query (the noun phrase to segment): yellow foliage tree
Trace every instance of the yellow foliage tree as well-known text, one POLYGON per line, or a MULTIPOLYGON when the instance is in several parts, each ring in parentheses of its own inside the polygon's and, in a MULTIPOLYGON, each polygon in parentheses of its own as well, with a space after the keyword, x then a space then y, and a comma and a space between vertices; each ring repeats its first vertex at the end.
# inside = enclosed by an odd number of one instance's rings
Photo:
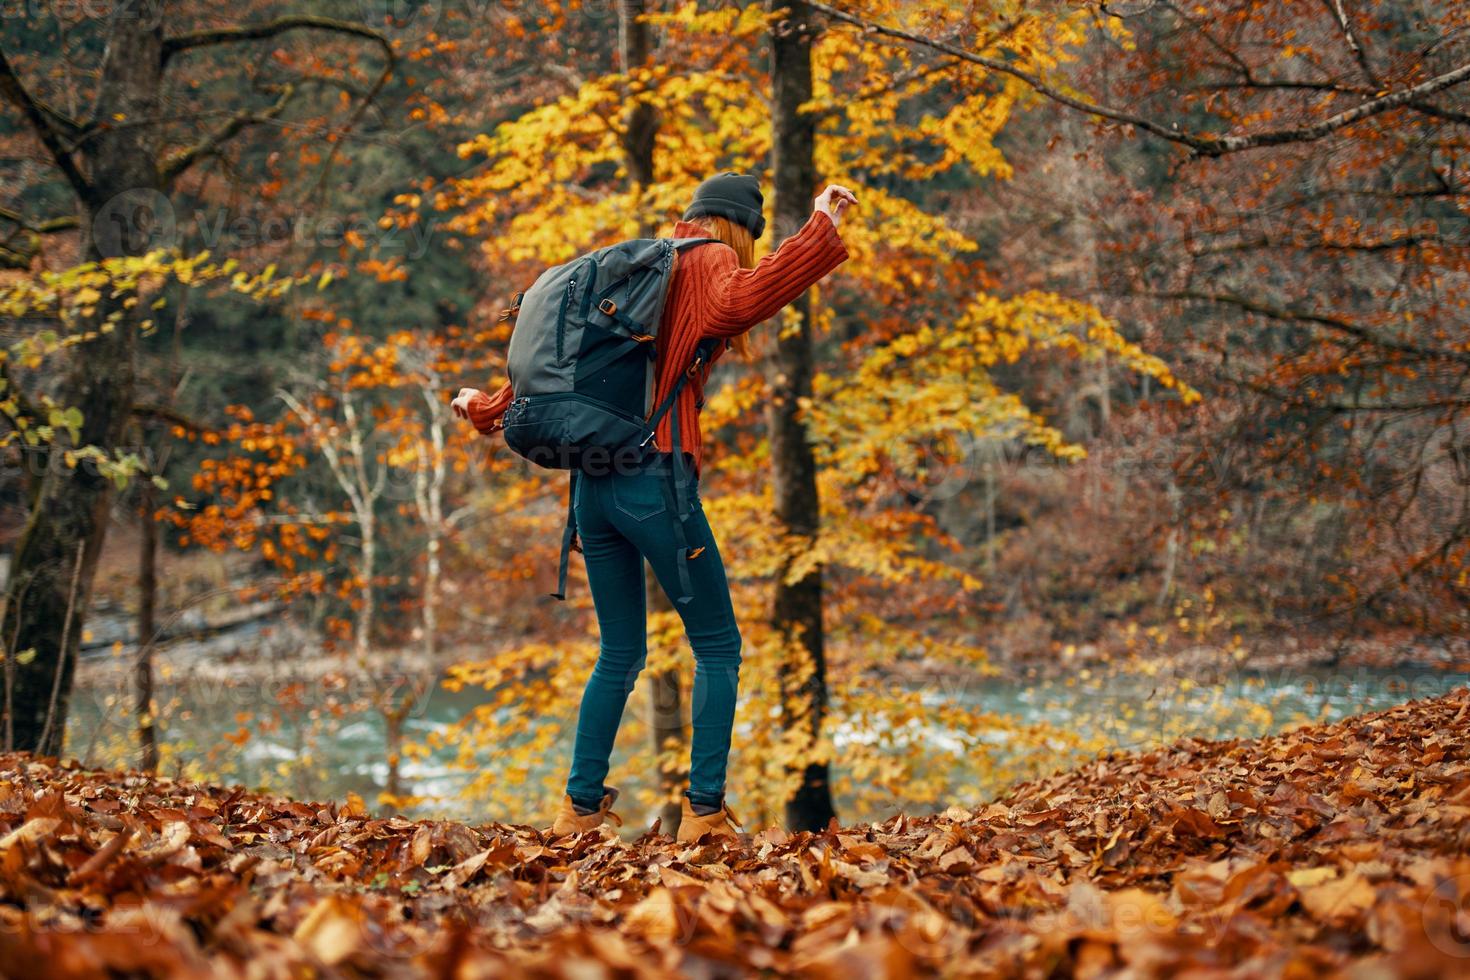
MULTIPOLYGON (((944 673, 973 682, 988 670, 984 646, 964 629, 978 579, 952 557, 960 547, 914 495, 938 471, 961 471, 974 438, 1020 440, 1066 461, 1084 454, 991 373, 1040 349, 1083 360, 1104 356, 1159 381, 1183 400, 1197 397, 1090 304, 1047 292, 998 297, 985 291, 984 251, 925 185, 960 187, 1011 175, 995 138, 1030 90, 963 62, 917 61, 909 51, 875 49, 849 33, 829 32, 815 46, 818 159, 826 178, 860 189, 862 205, 841 228, 852 256, 813 309, 823 365, 805 418, 819 454, 823 527, 815 543, 785 541, 777 531, 763 463, 768 447, 757 422, 767 383, 760 369, 724 368, 729 382, 704 407, 704 427, 718 443, 705 465, 706 509, 726 559, 747 649, 730 779, 732 796, 763 820, 779 813, 800 768, 811 758, 833 761, 840 805, 872 817, 895 805, 956 798, 1053 764, 1060 752, 1092 749, 1067 732, 1017 726, 912 680, 944 673), (764 627, 773 575, 799 575, 821 562, 828 585, 830 721, 821 739, 802 738, 801 726, 778 724, 782 685, 800 685, 802 654, 764 627)), ((512 292, 544 267, 676 217, 697 181, 721 169, 759 170, 770 151, 769 88, 759 47, 772 25, 760 6, 703 10, 691 3, 649 17, 664 37, 657 63, 599 77, 463 145, 461 155, 480 164, 475 173, 439 189, 435 202, 460 232, 479 237, 493 280, 512 292), (633 102, 654 106, 660 118, 652 186, 627 186, 619 133, 633 102)), ((450 687, 481 686, 486 702, 430 745, 456 746, 462 765, 477 772, 467 790, 490 814, 527 816, 528 797, 546 803, 561 794, 560 760, 596 650, 589 600, 582 598, 579 637, 567 641, 550 622, 543 636, 451 670, 450 687)), ((1044 75, 1063 63, 1090 26, 1083 12, 1039 14, 1004 2, 958 12, 949 3, 869 3, 892 22, 965 23, 967 35, 992 39, 983 48, 1044 75)), ((686 667, 681 626, 674 614, 651 616, 649 670, 686 667)), ((650 768, 679 762, 633 755, 621 772, 655 806, 650 768)), ((561 484, 550 474, 506 497, 515 508, 561 484)), ((624 745, 644 744, 641 724, 625 725, 624 745)), ((557 508, 548 508, 541 522, 548 540, 557 508)), ((796 229, 773 228, 772 244, 796 229)))

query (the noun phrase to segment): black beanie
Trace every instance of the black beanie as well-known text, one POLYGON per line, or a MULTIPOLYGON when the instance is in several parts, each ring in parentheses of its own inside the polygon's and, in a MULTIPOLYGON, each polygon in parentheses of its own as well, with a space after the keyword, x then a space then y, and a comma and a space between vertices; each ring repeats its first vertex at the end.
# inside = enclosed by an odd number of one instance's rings
POLYGON ((722 216, 738 223, 750 230, 754 239, 759 239, 764 231, 765 221, 762 211, 763 199, 758 180, 754 175, 727 172, 706 179, 696 189, 693 201, 681 217, 687 221, 710 215, 722 216))

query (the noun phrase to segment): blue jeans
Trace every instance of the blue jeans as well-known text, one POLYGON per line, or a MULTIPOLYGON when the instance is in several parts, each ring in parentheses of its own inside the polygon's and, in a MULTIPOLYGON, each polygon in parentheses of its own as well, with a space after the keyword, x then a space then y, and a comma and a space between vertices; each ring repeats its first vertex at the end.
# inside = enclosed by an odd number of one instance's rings
MULTIPOLYGON (((676 519, 666 494, 669 453, 655 455, 653 465, 635 469, 624 468, 594 475, 578 474, 574 502, 575 518, 600 631, 599 657, 584 692, 566 792, 579 807, 596 808, 607 790, 604 784, 622 712, 648 654, 644 562, 647 558, 665 594, 678 595, 676 519)), ((717 806, 723 801, 743 642, 736 622, 722 559, 702 508, 692 464, 684 466, 689 514, 684 527, 691 552, 704 549, 688 561, 692 600, 674 605, 680 615, 696 661, 690 707, 692 731, 689 798, 692 803, 717 806)))

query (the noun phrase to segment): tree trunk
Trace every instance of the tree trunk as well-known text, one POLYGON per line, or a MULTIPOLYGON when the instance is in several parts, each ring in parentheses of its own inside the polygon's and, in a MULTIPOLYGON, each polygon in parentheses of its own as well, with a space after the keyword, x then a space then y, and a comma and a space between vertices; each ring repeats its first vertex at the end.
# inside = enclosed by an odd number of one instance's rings
MULTIPOLYGON (((771 11, 789 7, 789 17, 774 24, 770 38, 773 109, 774 230, 778 235, 795 231, 807 219, 818 180, 814 158, 815 122, 811 116, 800 114, 799 107, 812 98, 811 46, 815 33, 811 10, 805 3, 769 0, 771 11)), ((813 354, 811 328, 811 298, 809 293, 792 305, 800 328, 778 335, 773 356, 768 414, 776 518, 781 531, 800 540, 813 540, 818 530, 820 517, 814 453, 799 415, 799 401, 812 395, 813 354)), ((786 584, 784 573, 777 581, 773 603, 773 626, 781 636, 797 639, 810 659, 811 673, 802 684, 789 691, 783 718, 788 725, 804 725, 809 745, 814 746, 821 737, 827 704, 822 616, 823 588, 821 571, 818 567, 793 584, 786 584)), ((830 767, 827 761, 809 761, 803 768, 799 785, 786 806, 786 823, 791 830, 823 830, 835 815, 830 788, 830 767)))
MULTIPOLYGON (((60 435, 30 502, 29 520, 12 557, 2 634, 7 651, 16 658, 10 712, 14 747, 48 756, 62 752, 77 646, 108 521, 113 482, 88 461, 66 466, 60 435), (23 664, 18 657, 27 651, 35 651, 23 664)), ((157 222, 165 219, 152 209, 165 206, 152 125, 100 126, 87 137, 88 189, 82 196, 81 219, 83 256, 88 261, 148 251, 157 222)), ((94 339, 76 346, 58 393, 59 404, 79 408, 84 418, 77 444, 112 451, 123 442, 134 396, 136 312, 148 307, 141 302, 94 339)), ((114 16, 98 83, 97 119, 153 120, 158 116, 162 57, 161 17, 114 16)), ((120 308, 119 299, 103 298, 92 321, 80 326, 93 330, 120 308)))
POLYGON ((1164 569, 1160 588, 1156 603, 1160 607, 1166 607, 1173 595, 1180 549, 1180 541, 1183 525, 1183 514, 1182 493, 1171 473, 1167 487, 1167 495, 1170 505, 1170 521, 1165 547, 1164 569))
MULTIPOLYGON (((147 455, 148 477, 140 486, 140 528, 138 642, 137 661, 135 667, 136 707, 141 770, 156 774, 160 761, 156 720, 154 660, 157 641, 157 577, 158 527, 154 517, 156 489, 152 479, 165 473, 169 445, 165 434, 162 449, 157 455, 147 455)), ((187 291, 180 289, 174 310, 165 407, 174 408, 181 382, 180 370, 182 332, 187 321, 187 291)), ((146 429, 139 425, 139 448, 145 451, 150 448, 146 429)))
POLYGON ((432 387, 423 388, 422 395, 426 404, 432 459, 428 461, 427 470, 422 459, 418 470, 418 505, 427 536, 422 618, 423 646, 427 669, 435 672, 437 662, 438 596, 442 574, 442 539, 444 535, 443 490, 447 472, 445 429, 448 421, 446 408, 439 397, 439 375, 431 371, 430 375, 432 387))
MULTIPOLYGON (((645 102, 635 105, 628 114, 622 139, 625 160, 630 180, 640 192, 654 181, 653 154, 659 123, 656 108, 645 102)), ((646 11, 646 0, 619 0, 619 49, 622 68, 625 74, 645 64, 651 51, 651 40, 648 25, 635 19, 646 11)))
POLYGON ((360 603, 354 638, 354 652, 359 664, 363 664, 371 648, 376 615, 376 596, 375 589, 377 546, 376 505, 382 489, 370 478, 366 456, 367 448, 363 427, 368 424, 366 419, 360 421, 351 392, 344 381, 341 395, 343 416, 348 432, 348 442, 352 455, 350 472, 344 469, 339 478, 353 505, 361 536, 360 603))
MULTIPOLYGON (((682 816, 681 794, 688 777, 689 739, 683 716, 682 686, 679 670, 671 669, 652 672, 650 687, 650 727, 657 773, 656 784, 659 795, 661 827, 670 834, 675 834, 682 816)), ((650 608, 655 611, 672 612, 673 608, 649 566, 645 564, 646 591, 649 597, 650 608)))
POLYGON ((387 770, 385 785, 385 794, 392 799, 382 807, 389 814, 398 813, 398 803, 403 795, 403 788, 401 770, 404 723, 413 706, 414 698, 410 695, 402 703, 391 706, 383 711, 385 726, 385 739, 387 770))
POLYGON ((996 529, 997 477, 996 470, 1000 453, 993 441, 987 441, 984 445, 985 460, 984 465, 986 542, 985 563, 987 577, 995 577, 997 552, 996 529))
POLYGON ((155 645, 157 585, 156 563, 158 543, 157 528, 153 515, 155 504, 151 473, 141 486, 140 518, 141 522, 141 540, 139 560, 139 576, 138 649, 135 669, 136 685, 136 712, 140 753, 140 767, 144 772, 157 772, 159 757, 154 712, 153 654, 155 645))
MULTIPOLYGON (((650 726, 661 806, 659 812, 662 827, 671 834, 676 831, 682 814, 680 789, 687 778, 687 768, 676 764, 665 766, 664 757, 688 758, 688 737, 682 718, 682 692, 679 671, 671 669, 653 672, 651 677, 650 726)), ((648 103, 639 103, 628 111, 622 142, 628 175, 641 206, 644 192, 654 179, 654 150, 659 121, 656 109, 648 103)), ((649 28, 636 18, 646 10, 646 0, 619 0, 619 48, 622 70, 626 73, 646 64, 652 47, 649 28)), ((645 566, 646 589, 652 609, 673 610, 651 571, 645 566)), ((655 231, 653 222, 640 210, 640 235, 651 236, 655 231)))
POLYGON ((354 651, 359 663, 364 664, 370 651, 376 610, 374 584, 376 573, 376 553, 377 547, 375 514, 370 506, 359 513, 359 526, 362 537, 361 554, 361 584, 359 592, 361 605, 357 619, 354 641, 354 651))

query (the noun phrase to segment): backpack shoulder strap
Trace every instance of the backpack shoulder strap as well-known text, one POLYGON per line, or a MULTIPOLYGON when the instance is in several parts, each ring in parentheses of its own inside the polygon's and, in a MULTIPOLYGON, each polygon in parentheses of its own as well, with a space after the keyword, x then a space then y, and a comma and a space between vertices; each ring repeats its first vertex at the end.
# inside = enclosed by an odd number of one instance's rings
POLYGON ((701 340, 697 345, 695 355, 674 383, 670 390, 646 421, 650 433, 644 442, 645 446, 653 436, 653 431, 671 408, 685 384, 701 364, 709 361, 721 341, 717 338, 701 340))
POLYGON ((670 239, 673 246, 676 251, 698 244, 719 242, 720 240, 715 238, 701 237, 695 237, 691 238, 674 238, 670 239))

